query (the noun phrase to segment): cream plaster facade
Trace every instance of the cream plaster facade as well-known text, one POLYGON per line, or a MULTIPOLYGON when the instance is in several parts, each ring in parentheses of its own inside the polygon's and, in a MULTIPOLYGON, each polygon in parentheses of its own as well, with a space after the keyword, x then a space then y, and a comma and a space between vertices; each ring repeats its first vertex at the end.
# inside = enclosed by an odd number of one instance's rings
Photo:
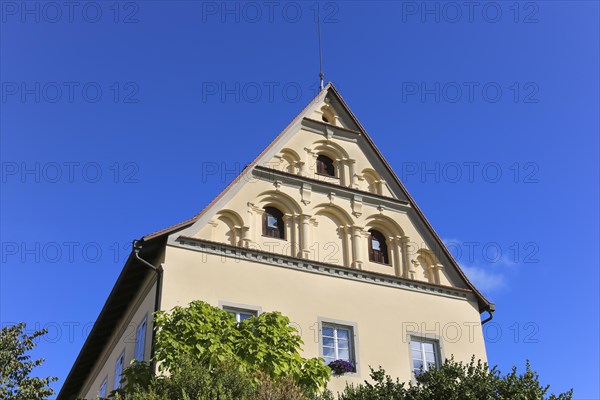
MULTIPOLYGON (((215 306, 225 303, 246 305, 249 310, 280 311, 289 317, 302 336, 305 356, 312 357, 323 355, 322 324, 327 322, 348 328, 352 335, 352 357, 357 371, 332 380, 329 388, 340 392, 347 382, 359 383, 368 377, 369 366, 384 366, 388 373, 405 381, 412 379, 412 359, 409 342, 423 337, 436 345, 438 362, 449 355, 466 362, 473 355, 484 360, 486 356, 480 316, 483 311, 493 312, 493 306, 469 282, 359 123, 332 85, 328 85, 257 158, 202 212, 190 220, 142 239, 142 243, 161 241, 162 255, 152 268, 159 268, 159 274, 149 273, 143 289, 138 289, 111 340, 104 345, 77 394, 93 399, 106 376, 111 390, 116 359, 124 349, 126 366, 132 360, 135 343, 127 343, 128 333, 124 327, 157 309, 168 310, 195 300, 203 300, 215 306), (374 229, 383 237, 387 262, 372 262, 373 247, 368 237, 374 229), (276 208, 282 215, 276 238, 265 230, 265 208, 276 208), (319 173, 316 162, 319 156, 326 156, 333 164, 334 174, 319 173)), ((148 333, 146 352, 150 354, 151 333, 148 333)), ((69 393, 76 393, 78 386, 74 384, 69 393)), ((139 263, 134 268, 149 268, 139 263)))
POLYGON ((149 360, 151 351, 152 335, 152 314, 154 311, 154 295, 156 291, 156 279, 150 277, 144 285, 144 288, 137 299, 129 308, 126 313, 127 317, 122 322, 114 333, 114 335, 109 345, 105 349, 101 357, 97 360, 94 371, 83 385, 81 398, 86 399, 96 399, 99 393, 100 388, 105 379, 107 383, 107 394, 114 389, 115 367, 117 358, 124 354, 124 365, 128 366, 133 359, 135 350, 137 329, 141 322, 146 319, 148 328, 146 329, 144 350, 145 360, 149 360))
POLYGON ((304 342, 304 355, 310 357, 319 356, 319 319, 343 322, 356 325, 357 373, 332 380, 329 386, 333 391, 342 391, 346 381, 358 383, 368 378, 369 366, 384 366, 389 374, 405 380, 411 380, 411 362, 407 337, 410 333, 439 340, 441 350, 446 357, 452 354, 459 360, 468 361, 473 353, 479 358, 486 359, 485 348, 476 300, 462 292, 439 293, 398 288, 357 280, 341 278, 335 274, 322 274, 269 265, 242 258, 200 252, 184 247, 168 247, 164 275, 162 308, 167 309, 188 304, 202 294, 201 299, 215 306, 224 301, 261 308, 263 312, 279 311, 288 316, 300 333, 304 342))

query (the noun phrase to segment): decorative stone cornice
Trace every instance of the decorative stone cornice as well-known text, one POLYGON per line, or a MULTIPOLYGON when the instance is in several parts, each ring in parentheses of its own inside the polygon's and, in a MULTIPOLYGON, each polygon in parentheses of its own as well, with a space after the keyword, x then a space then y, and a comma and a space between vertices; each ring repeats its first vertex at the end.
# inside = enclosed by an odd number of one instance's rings
POLYGON ((301 122, 303 128, 309 131, 327 136, 328 137, 335 137, 339 139, 352 142, 356 142, 358 137, 362 136, 361 132, 339 126, 333 125, 328 123, 305 117, 301 122))
POLYGON ((363 203, 367 203, 376 206, 386 207, 391 209, 404 211, 411 208, 410 203, 407 201, 384 196, 324 181, 297 175, 262 166, 256 166, 251 173, 256 177, 271 182, 277 181, 290 186, 301 188, 304 184, 309 183, 313 192, 317 191, 328 194, 333 190, 338 197, 352 199, 354 195, 361 195, 363 203))
POLYGON ((474 299, 472 290, 440 285, 362 270, 352 269, 346 267, 303 259, 290 256, 267 252, 251 248, 238 247, 223 243, 219 243, 191 237, 180 236, 168 244, 170 245, 190 250, 234 259, 251 261, 278 267, 356 281, 424 293, 465 300, 470 300, 474 299))

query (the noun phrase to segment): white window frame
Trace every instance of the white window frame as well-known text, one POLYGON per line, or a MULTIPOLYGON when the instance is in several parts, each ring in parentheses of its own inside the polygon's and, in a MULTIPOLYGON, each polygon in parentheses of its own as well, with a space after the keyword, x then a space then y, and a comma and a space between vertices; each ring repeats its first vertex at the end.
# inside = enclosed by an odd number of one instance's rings
POLYGON ((136 335, 135 356, 134 356, 137 361, 145 361, 145 349, 147 329, 147 316, 145 316, 140 323, 137 328, 136 335))
POLYGON ((108 377, 109 376, 105 377, 100 386, 98 393, 98 397, 102 399, 105 399, 107 395, 108 385, 108 377))
POLYGON ((258 312, 256 310, 239 308, 235 307, 225 306, 224 305, 223 310, 233 315, 238 323, 242 322, 241 315, 242 314, 250 315, 250 317, 254 317, 258 316, 258 312))
POLYGON ((434 339, 418 336, 410 336, 409 345, 409 351, 411 371, 412 375, 416 376, 418 371, 414 367, 414 359, 412 354, 413 350, 412 345, 414 343, 419 343, 419 349, 423 366, 423 372, 426 372, 430 370, 429 364, 427 363, 426 356, 426 352, 424 348, 424 343, 432 344, 433 346, 434 362, 435 368, 439 368, 441 364, 441 348, 439 339, 434 339))
POLYGON ((119 389, 121 387, 120 382, 124 366, 124 362, 125 350, 123 350, 120 355, 117 359, 115 363, 115 370, 114 379, 113 390, 119 389), (119 363, 120 365, 120 372, 119 369, 119 363), (117 374, 118 371, 118 376, 117 374))
POLYGON ((262 307, 245 304, 231 302, 225 301, 219 301, 219 307, 225 311, 234 314, 237 322, 241 322, 241 319, 239 313, 252 314, 250 315, 257 316, 262 313, 262 307))
MULTIPOLYGON (((323 339, 326 337, 323 331, 324 328, 331 328, 333 331, 333 337, 326 336, 333 339, 334 360, 342 359, 340 356, 339 340, 338 333, 339 330, 348 331, 348 360, 344 360, 354 363, 353 338, 353 332, 352 327, 337 324, 325 323, 323 325, 322 334, 323 339)), ((325 348, 324 341, 323 342, 323 348, 325 348)))
MULTIPOLYGON (((349 345, 348 343, 350 361, 354 366, 355 371, 344 374, 346 376, 360 377, 360 364, 358 354, 359 344, 358 327, 356 323, 329 318, 318 317, 319 331, 319 356, 324 359, 324 351, 323 328, 326 327, 330 327, 347 329, 349 332, 349 345)), ((334 340, 335 355, 338 357, 337 340, 334 340)), ((335 335, 338 330, 334 330, 335 335)))

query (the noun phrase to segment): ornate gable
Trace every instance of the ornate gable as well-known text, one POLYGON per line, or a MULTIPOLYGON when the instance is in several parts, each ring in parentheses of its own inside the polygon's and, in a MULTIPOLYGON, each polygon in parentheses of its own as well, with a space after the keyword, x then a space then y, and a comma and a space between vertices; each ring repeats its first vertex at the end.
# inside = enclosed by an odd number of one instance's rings
POLYGON ((172 243, 180 236, 221 243, 353 269, 369 271, 415 281, 474 290, 484 307, 489 304, 467 279, 358 121, 330 83, 255 160, 222 193, 185 228, 171 234, 172 243))

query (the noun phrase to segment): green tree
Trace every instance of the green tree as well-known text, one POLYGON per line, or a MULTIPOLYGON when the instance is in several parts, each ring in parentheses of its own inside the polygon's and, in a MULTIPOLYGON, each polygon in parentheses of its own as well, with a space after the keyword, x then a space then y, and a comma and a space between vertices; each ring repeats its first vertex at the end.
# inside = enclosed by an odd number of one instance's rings
MULTIPOLYGON (((233 316, 225 311, 201 301, 195 301, 184 307, 176 307, 169 312, 160 311, 155 314, 154 323, 156 331, 155 352, 153 361, 157 363, 161 372, 167 371, 172 376, 184 376, 190 362, 204 371, 213 371, 223 367, 223 363, 235 366, 240 374, 248 374, 258 384, 268 378, 277 385, 285 381, 298 387, 305 393, 311 396, 323 391, 332 373, 321 358, 303 358, 300 353, 303 342, 295 328, 291 327, 289 319, 278 312, 265 313, 238 323, 233 316)), ((152 376, 149 364, 134 364, 124 370, 124 392, 130 392, 136 388, 148 387, 152 376)), ((150 385, 156 387, 156 382, 150 385)))
POLYGON ((229 360, 217 363, 212 369, 208 369, 196 359, 183 358, 179 367, 173 374, 152 377, 145 387, 137 386, 132 390, 119 392, 116 396, 116 400, 172 400, 176 399, 189 400, 333 400, 329 397, 322 397, 307 395, 302 390, 291 378, 272 379, 269 375, 262 373, 252 373, 248 371, 241 370, 235 361, 229 360))
POLYGON ((487 364, 480 361, 475 362, 474 356, 468 364, 448 359, 440 368, 421 373, 415 378, 416 383, 411 382, 407 385, 391 378, 381 367, 377 370, 371 369, 370 377, 374 383, 366 382, 360 385, 350 385, 339 395, 339 400, 495 400, 571 400, 573 390, 558 395, 552 394, 547 397, 549 386, 541 386, 537 373, 531 370, 530 363, 526 361, 526 368, 524 374, 519 374, 515 366, 509 374, 503 376, 496 366, 490 369, 487 364))
POLYGON ((40 330, 30 334, 24 333, 27 324, 22 323, 11 326, 3 327, 0 332, 0 399, 5 400, 34 400, 43 399, 54 394, 54 390, 47 386, 58 378, 54 377, 39 378, 29 376, 34 368, 42 365, 44 359, 33 360, 26 354, 36 346, 35 339, 47 333, 47 330, 40 330))

